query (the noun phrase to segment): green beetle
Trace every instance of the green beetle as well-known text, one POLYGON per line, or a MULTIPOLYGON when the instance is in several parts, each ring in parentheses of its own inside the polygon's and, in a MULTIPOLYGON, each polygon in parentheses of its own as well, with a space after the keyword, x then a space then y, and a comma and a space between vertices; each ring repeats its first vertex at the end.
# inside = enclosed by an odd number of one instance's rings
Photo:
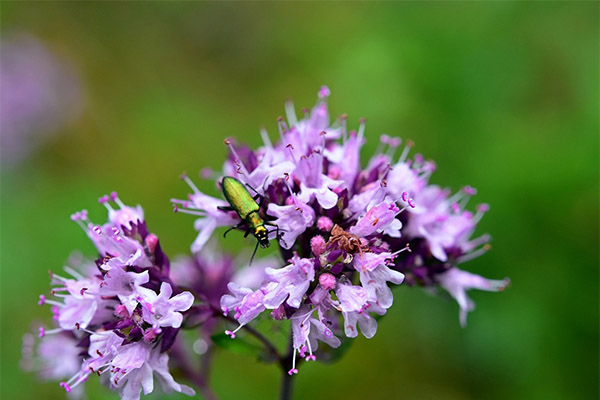
POLYGON ((240 224, 232 227, 225 232, 224 236, 231 230, 240 228, 246 225, 247 229, 244 237, 247 237, 251 232, 255 236, 258 242, 252 257, 253 259, 259 244, 263 248, 269 247, 270 243, 268 236, 271 231, 267 230, 266 225, 276 227, 277 235, 279 239, 279 227, 272 223, 263 219, 260 214, 260 205, 255 201, 263 197, 249 185, 245 185, 236 178, 229 176, 225 176, 221 182, 221 187, 225 198, 230 206, 222 207, 218 208, 224 211, 235 211, 241 219, 240 224), (254 197, 250 194, 246 186, 247 186, 257 193, 254 197))

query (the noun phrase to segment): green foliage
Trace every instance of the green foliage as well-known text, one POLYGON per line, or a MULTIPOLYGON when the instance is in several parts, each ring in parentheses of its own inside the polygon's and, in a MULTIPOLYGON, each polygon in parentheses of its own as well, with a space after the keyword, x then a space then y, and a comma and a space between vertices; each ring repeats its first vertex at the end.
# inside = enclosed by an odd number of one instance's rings
POLYGON ((265 351, 264 347, 258 344, 251 342, 245 337, 237 337, 233 339, 223 333, 219 333, 211 336, 213 343, 219 347, 236 354, 254 357, 259 360, 267 360, 269 357, 264 355, 265 351))

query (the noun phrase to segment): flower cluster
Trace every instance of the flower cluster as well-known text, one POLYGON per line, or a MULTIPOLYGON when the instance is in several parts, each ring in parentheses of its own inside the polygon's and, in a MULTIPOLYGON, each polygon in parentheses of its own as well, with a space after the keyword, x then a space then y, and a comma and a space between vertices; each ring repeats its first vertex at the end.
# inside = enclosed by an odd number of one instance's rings
POLYGON ((100 226, 89 221, 86 210, 72 214, 72 220, 79 224, 94 244, 100 256, 97 260, 79 260, 76 267, 68 266, 64 268, 66 275, 51 273, 53 299, 40 294, 39 305, 50 305, 56 327, 52 329, 39 328, 40 344, 37 354, 44 366, 62 365, 47 377, 64 378, 64 371, 71 373, 71 377, 59 384, 69 393, 93 374, 110 377, 107 381, 111 388, 119 391, 122 399, 132 400, 139 399, 142 389, 145 394, 153 392, 153 374, 158 377, 165 391, 175 391, 193 395, 193 389, 175 382, 169 371, 167 350, 172 346, 184 318, 183 313, 190 309, 195 299, 190 292, 180 292, 169 278, 169 260, 163 252, 157 236, 147 230, 142 208, 125 206, 114 192, 109 196, 103 196, 98 200, 108 209, 108 222, 100 226))
MULTIPOLYGON (((359 329, 368 339, 376 333, 377 325, 374 315, 383 315, 392 304, 393 296, 388 284, 401 284, 406 277, 409 284, 444 288, 459 302, 462 322, 473 305, 464 292, 468 289, 501 290, 509 281, 490 281, 457 269, 456 265, 486 252, 488 237, 470 238, 487 206, 479 205, 475 215, 464 208, 475 190, 467 186, 455 195, 428 182, 436 164, 418 155, 408 156, 413 145, 410 141, 403 146, 399 138, 382 135, 380 149, 363 165, 359 156, 364 142, 365 122, 361 121, 358 130, 348 132, 344 114, 331 124, 327 104, 329 89, 323 86, 319 91, 317 104, 299 120, 291 103, 286 106, 287 124, 281 117, 278 121, 280 141, 273 144, 265 131, 260 131, 265 145, 255 151, 226 139, 231 154, 224 166, 224 176, 233 176, 259 194, 261 218, 277 228, 270 231, 270 240, 278 242, 287 265, 281 268, 267 268, 262 286, 255 290, 232 282, 228 286, 230 293, 221 298, 221 308, 226 315, 231 314, 239 322, 239 328, 225 332, 234 339, 238 330, 267 310, 274 320, 291 319, 293 335, 294 361, 288 374, 297 374, 296 354, 313 361, 319 340, 335 348, 340 345, 340 335, 355 337, 359 329)), ((200 250, 217 227, 248 223, 234 211, 227 211, 228 202, 201 192, 188 177, 183 176, 193 191, 185 200, 174 199, 175 210, 199 216, 194 225, 199 233, 192 246, 193 251, 200 250)))
POLYGON ((360 333, 369 339, 376 334, 379 319, 393 304, 392 286, 403 284, 445 290, 458 301, 461 325, 474 306, 466 293, 471 288, 496 292, 507 286, 508 280, 490 280, 459 269, 459 265, 488 251, 490 235, 472 237, 489 206, 481 204, 472 212, 466 206, 476 191, 468 185, 455 193, 428 182, 436 166, 419 154, 411 155, 412 142, 402 143, 402 139, 383 135, 375 154, 363 162, 360 155, 365 142, 365 121, 361 120, 357 131, 347 131, 347 117, 343 115, 331 123, 327 103, 329 88, 321 87, 316 105, 299 120, 291 103, 286 105, 287 122, 278 118, 279 140, 273 144, 265 130, 260 131, 264 145, 255 151, 226 138, 229 154, 221 173, 203 169, 203 176, 219 186, 225 176, 224 198, 206 195, 185 175, 181 175, 193 191, 185 200, 172 199, 175 211, 197 216, 194 226, 198 234, 191 247, 193 255, 177 257, 171 266, 156 235, 148 231, 142 208, 125 206, 115 192, 98 199, 108 210, 108 221, 100 226, 91 222, 85 209, 72 215, 98 250, 97 260, 73 259, 62 275, 51 273, 51 296, 40 295, 39 305, 50 305, 55 326, 48 329, 40 326, 37 350, 32 335, 25 335, 22 360, 26 370, 37 364, 42 378, 63 380, 59 385, 73 396, 92 373, 102 376, 111 389, 118 390, 122 399, 136 400, 154 390, 154 377, 160 381, 164 390, 194 395, 194 390, 173 380, 168 360, 209 399, 215 397, 209 387, 208 366, 213 345, 236 344, 221 333, 221 319, 238 327, 224 332, 234 340, 241 329, 254 337, 269 354, 261 359, 279 361, 286 379, 297 373, 300 361, 313 361, 360 333), (242 253, 244 269, 235 268, 242 263, 221 253, 212 237, 217 228, 243 229, 255 236, 262 248, 276 242, 282 258, 264 257, 249 265, 253 259, 242 253), (276 325, 287 319, 291 328, 291 352, 283 356, 269 338, 248 324, 267 313, 276 325), (196 354, 205 355, 200 369, 193 368, 177 336, 180 329, 199 329, 200 336, 191 346, 196 354))

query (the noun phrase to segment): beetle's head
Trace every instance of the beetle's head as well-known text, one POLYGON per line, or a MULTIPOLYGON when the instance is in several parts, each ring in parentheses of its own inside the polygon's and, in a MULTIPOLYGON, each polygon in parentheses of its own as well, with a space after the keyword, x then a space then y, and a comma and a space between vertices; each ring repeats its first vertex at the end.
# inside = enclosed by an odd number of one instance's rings
POLYGON ((266 248, 269 247, 270 243, 268 236, 268 232, 266 228, 263 226, 257 226, 254 232, 254 235, 257 239, 259 243, 262 248, 266 248))

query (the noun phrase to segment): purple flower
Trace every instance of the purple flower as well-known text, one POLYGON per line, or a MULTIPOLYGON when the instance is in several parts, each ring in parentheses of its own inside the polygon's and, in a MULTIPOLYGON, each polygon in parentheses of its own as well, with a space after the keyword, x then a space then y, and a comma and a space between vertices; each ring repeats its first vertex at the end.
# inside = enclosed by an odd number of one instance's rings
POLYGON ((368 209, 365 215, 358 220, 355 226, 351 227, 348 233, 361 237, 366 237, 378 232, 385 233, 391 237, 399 237, 402 224, 396 217, 396 216, 400 211, 394 203, 382 202, 368 209))
POLYGON ((301 157, 297 164, 295 172, 295 176, 300 183, 300 192, 297 197, 306 204, 316 197, 317 202, 325 209, 330 209, 336 205, 338 197, 336 193, 332 190, 340 186, 341 182, 334 180, 323 174, 323 166, 324 158, 322 154, 317 152, 313 152, 308 156, 301 157))
POLYGON ((362 286, 354 286, 350 284, 344 284, 338 283, 335 289, 335 292, 339 301, 341 311, 345 313, 363 311, 365 306, 367 305, 368 295, 367 291, 362 286))
POLYGON ((460 311, 460 322, 462 326, 466 326, 466 321, 467 313, 473 310, 474 304, 471 299, 467 296, 466 291, 471 289, 475 289, 487 291, 501 291, 505 289, 510 282, 507 278, 500 280, 490 280, 474 274, 456 268, 452 268, 446 272, 439 274, 436 278, 442 288, 443 288, 456 300, 459 305, 460 311))
MULTIPOLYGON (((344 320, 344 331, 347 337, 352 338, 358 336, 357 322, 362 334, 367 338, 372 338, 375 334, 377 330, 377 322, 368 312, 354 311, 349 312, 343 312, 344 320)), ((371 308, 369 312, 375 312, 380 315, 385 314, 385 310, 369 304, 367 308, 371 308)))
MULTIPOLYGON (((58 328, 50 330, 40 326, 40 338, 62 347, 66 362, 68 358, 72 362, 70 354, 86 352, 89 357, 78 357, 78 369, 69 367, 70 377, 59 384, 68 392, 79 389, 92 373, 110 375, 109 381, 112 389, 119 390, 122 399, 139 399, 141 391, 147 394, 153 391, 153 374, 160 376, 166 390, 193 394, 192 390, 175 382, 167 369, 168 356, 165 352, 171 347, 180 328, 194 301, 193 295, 189 292, 181 292, 170 280, 168 259, 162 251, 158 238, 147 230, 141 207, 134 208, 125 206, 114 193, 100 198, 100 203, 105 204, 108 211, 109 221, 101 226, 90 222, 85 211, 74 214, 72 218, 80 225, 96 245, 100 254, 94 264, 83 260, 78 268, 65 267, 68 279, 52 273, 53 295, 62 301, 40 296, 39 305, 51 305, 53 315, 58 328), (120 208, 114 209, 108 201, 113 201, 120 208)), ((67 378, 61 373, 57 378, 67 378)))
POLYGON ((280 269, 275 269, 269 268, 265 271, 267 279, 271 282, 264 297, 263 302, 266 308, 273 309, 277 308, 285 301, 290 307, 297 308, 299 307, 303 297, 315 276, 314 266, 312 261, 308 259, 302 259, 298 257, 293 257, 289 265, 280 269))
MULTIPOLYGON (((251 288, 234 283, 229 284, 230 293, 221 298, 221 309, 239 322, 239 328, 226 332, 233 337, 240 328, 268 310, 274 320, 292 319, 295 354, 308 353, 312 360, 314 347, 310 338, 320 332, 330 332, 338 341, 341 336, 356 337, 359 328, 366 337, 372 337, 377 329, 376 315, 384 315, 393 302, 391 286, 403 283, 435 288, 441 285, 440 276, 455 266, 486 252, 487 235, 471 238, 486 207, 479 207, 476 215, 466 209, 467 201, 476 192, 468 186, 452 197, 448 191, 428 183, 436 165, 419 154, 409 157, 413 142, 402 143, 399 138, 381 135, 379 148, 370 159, 361 162, 360 151, 365 142, 365 122, 361 119, 357 132, 347 132, 347 116, 342 116, 331 124, 327 101, 330 91, 324 86, 318 93, 317 104, 299 120, 291 103, 286 104, 287 122, 278 118, 279 142, 272 143, 265 130, 260 130, 264 145, 255 151, 226 139, 230 154, 223 168, 224 173, 254 188, 261 196, 258 213, 265 221, 278 227, 280 235, 275 239, 276 228, 271 231, 270 240, 277 240, 285 261, 280 268, 268 268, 260 286, 251 288)), ((234 213, 208 212, 206 204, 198 204, 195 210, 180 202, 193 213, 206 217, 199 228, 211 233, 216 226, 226 225, 224 216, 234 217, 227 225, 245 224, 234 213)), ((211 197, 206 203, 224 203, 211 197)), ((290 373, 297 373, 295 363, 290 373)), ((215 176, 217 182, 223 177, 215 176)))
POLYGON ((23 349, 22 368, 28 371, 36 370, 42 380, 64 380, 70 377, 79 371, 82 361, 80 354, 80 350, 77 346, 78 341, 77 337, 69 332, 60 332, 62 333, 42 337, 36 345, 36 340, 32 334, 26 334, 23 338, 23 349))
POLYGON ((272 222, 281 228, 282 238, 281 243, 282 247, 289 249, 293 246, 297 237, 303 233, 306 229, 314 224, 315 214, 314 210, 305 203, 294 196, 291 205, 279 205, 271 203, 268 208, 267 214, 277 218, 272 222))
POLYGON ((2 36, 2 59, 0 63, 0 80, 2 84, 2 91, 0 99, 0 128, 2 143, 2 166, 13 165, 23 161, 30 154, 80 115, 84 101, 81 88, 81 83, 75 66, 61 57, 44 43, 36 38, 27 34, 6 32, 2 36))
POLYGON ((462 211, 460 205, 455 201, 462 200, 464 205, 470 196, 463 191, 448 199, 448 192, 436 186, 429 186, 415 196, 416 207, 411 210, 411 217, 407 226, 407 231, 411 236, 424 238, 428 241, 432 254, 439 260, 443 262, 447 260, 448 256, 446 250, 455 247, 466 249, 468 239, 474 230, 477 223, 483 214, 482 212, 476 216, 467 211, 462 211))
MULTIPOLYGON (((360 329, 366 337, 372 337, 378 328, 374 315, 383 315, 394 302, 390 284, 398 285, 404 281, 407 262, 413 268, 427 263, 432 256, 415 258, 408 250, 413 244, 443 261, 443 255, 461 253, 453 262, 461 262, 478 254, 482 239, 469 239, 481 214, 473 215, 464 209, 468 196, 449 198, 447 192, 427 184, 435 165, 419 155, 408 158, 413 144, 409 142, 402 148, 400 138, 382 136, 380 149, 366 164, 366 168, 361 168, 360 151, 365 141, 365 123, 361 121, 357 132, 346 132, 346 116, 330 125, 326 99, 330 92, 323 87, 316 106, 300 120, 296 117, 292 104, 285 105, 289 125, 280 118, 278 122, 281 141, 273 145, 265 132, 261 131, 265 146, 254 152, 227 139, 231 157, 225 163, 224 171, 256 189, 263 197, 261 215, 275 218, 269 222, 278 226, 281 232, 279 243, 283 255, 291 261, 284 267, 267 269, 264 281, 259 288, 247 288, 233 283, 229 285, 230 293, 221 298, 221 307, 226 314, 231 313, 242 327, 268 309, 275 320, 292 319, 295 352, 307 352, 312 356, 311 332, 324 332, 323 325, 335 337, 341 333, 354 338, 360 329)), ((440 271, 427 268, 430 285, 439 285, 434 276, 440 271)), ((234 331, 227 331, 233 338, 240 327, 234 331)), ((412 284, 414 276, 412 269, 409 275, 412 284)))
POLYGON ((189 195, 188 200, 171 199, 175 211, 195 215, 200 217, 194 222, 194 227, 199 233, 191 248, 193 253, 199 252, 209 239, 216 228, 224 226, 231 226, 236 224, 236 216, 234 212, 226 212, 219 209, 219 207, 223 207, 228 205, 226 201, 209 196, 201 192, 186 175, 182 175, 182 177, 194 192, 189 195))
POLYGON ((147 270, 141 273, 130 272, 126 272, 125 266, 116 266, 111 268, 105 273, 103 282, 101 282, 99 291, 100 295, 108 297, 117 296, 122 305, 126 307, 127 311, 131 314, 138 304, 141 296, 142 285, 149 282, 149 274, 147 270))
POLYGON ((313 354, 318 348, 318 341, 321 341, 334 348, 340 347, 341 342, 325 324, 314 316, 315 309, 305 305, 294 313, 291 317, 292 333, 294 353, 293 357, 292 368, 287 372, 291 375, 297 373, 296 364, 296 355, 299 354, 307 359, 305 361, 317 360, 313 354))
POLYGON ((153 327, 166 327, 179 328, 183 320, 182 312, 187 311, 192 305, 194 301, 194 297, 191 293, 186 291, 172 297, 173 290, 169 283, 163 282, 160 288, 160 292, 158 295, 152 290, 144 288, 140 293, 143 299, 142 306, 142 314, 146 322, 151 323, 153 327))

